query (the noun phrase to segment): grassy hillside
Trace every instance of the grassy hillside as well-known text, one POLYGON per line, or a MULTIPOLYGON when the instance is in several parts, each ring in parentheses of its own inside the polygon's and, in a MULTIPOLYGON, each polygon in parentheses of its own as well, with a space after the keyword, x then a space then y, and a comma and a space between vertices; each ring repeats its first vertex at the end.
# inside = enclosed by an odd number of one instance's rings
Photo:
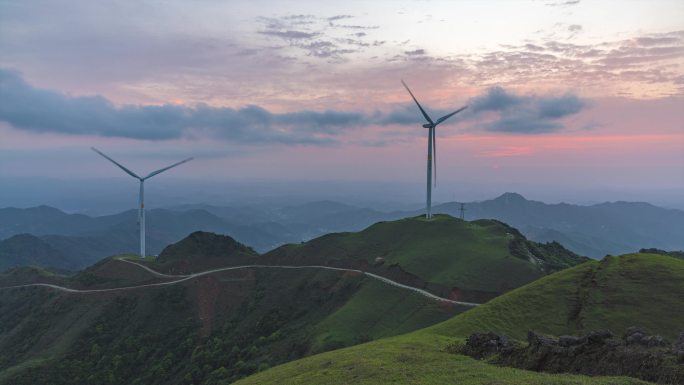
POLYGON ((346 333, 341 336, 327 319, 345 306, 357 292, 368 290, 369 278, 359 275, 320 270, 283 271, 248 269, 214 274, 178 285, 141 291, 98 294, 62 294, 42 288, 21 289, 17 292, 0 291, 0 353, 0 383, 5 384, 180 384, 209 384, 236 379, 317 351, 348 345, 427 326, 453 316, 459 309, 441 308, 412 292, 395 288, 381 288, 382 299, 394 305, 394 312, 373 315, 374 321, 383 328, 365 329, 369 316, 367 308, 345 318, 346 333), (397 313, 408 314, 400 319, 397 313))
POLYGON ((477 331, 493 331, 506 334, 515 338, 523 339, 529 329, 553 335, 570 334, 579 334, 592 330, 607 328, 620 335, 629 326, 641 326, 651 332, 672 338, 681 333, 684 320, 684 261, 663 255, 651 254, 630 254, 618 257, 607 257, 600 261, 593 261, 546 277, 511 292, 475 309, 434 327, 433 332, 453 336, 464 336, 477 331))
MULTIPOLYGON (((61 294, 45 288, 31 288, 0 291, 0 309, 4 330, 0 335, 0 351, 8 352, 0 361, 0 384, 94 384, 138 383, 143 384, 221 384, 304 356, 416 330, 444 321, 469 308, 429 300, 415 292, 380 282, 362 273, 316 269, 247 268, 225 271, 194 278, 175 285, 113 292, 61 294), (35 336, 61 336, 57 338, 18 338, 31 333, 35 336), (28 294, 32 299, 28 307, 19 306, 28 294), (93 308, 86 318, 80 310, 84 308, 93 308)), ((514 229, 497 221, 466 222, 444 215, 431 221, 415 218, 376 224, 361 232, 328 235, 303 244, 286 246, 262 256, 231 238, 209 233, 195 233, 167 249, 156 259, 126 258, 172 274, 195 272, 211 268, 249 264, 316 265, 356 267, 456 298, 479 295, 486 299, 583 259, 554 244, 541 245, 528 241, 514 229)), ((107 288, 173 281, 174 277, 155 277, 141 267, 110 257, 67 280, 65 284, 79 288, 107 288)))
POLYGON ((450 384, 471 385, 633 385, 649 383, 624 377, 594 377, 540 373, 491 365, 465 356, 448 353, 443 350, 451 340, 432 334, 411 333, 406 335, 385 339, 317 355, 282 365, 236 382, 235 385, 265 385, 269 384, 288 385, 342 385, 351 384, 368 385, 391 384, 436 385, 450 384))
POLYGON ((43 266, 60 266, 65 269, 74 269, 78 267, 78 260, 69 257, 62 252, 54 248, 50 244, 35 236, 28 234, 19 234, 0 241, 0 272, 13 267, 30 265, 43 266))
POLYGON ((568 251, 558 244, 543 245, 528 241, 516 230, 498 221, 486 220, 468 222, 445 215, 438 215, 432 221, 417 217, 388 222, 380 222, 360 232, 330 234, 299 245, 286 245, 264 255, 264 259, 273 263, 294 264, 324 264, 365 268, 392 275, 391 270, 401 270, 419 281, 413 284, 423 284, 438 294, 459 296, 465 300, 485 300, 539 278, 550 272, 578 264, 586 260, 568 251))
POLYGON ((353 296, 340 307, 326 317, 312 329, 312 352, 321 352, 350 345, 376 339, 400 334, 419 329, 419 325, 429 326, 435 323, 436 319, 440 316, 446 317, 450 314, 455 314, 471 309, 466 306, 457 306, 429 300, 421 296, 409 295, 400 289, 375 280, 367 280, 353 296))
MULTIPOLYGON (((684 248, 684 210, 667 209, 640 202, 608 202, 587 206, 583 206, 564 203, 550 204, 529 200, 516 193, 505 193, 497 198, 490 200, 466 203, 466 219, 487 218, 494 218, 514 226, 520 230, 530 239, 543 242, 554 240, 561 242, 564 246, 578 253, 599 259, 608 254, 616 255, 633 252, 644 247, 656 247, 667 250, 680 249, 684 248)), ((434 206, 434 212, 458 215, 461 204, 453 202, 434 206)))
MULTIPOLYGON (((226 271, 197 278, 175 285, 145 289, 96 293, 62 293, 45 288, 0 289, 0 384, 191 384, 213 384, 237 379, 266 368, 310 354, 422 328, 447 319, 466 308, 453 306, 442 306, 414 292, 380 283, 360 273, 312 269, 292 270, 252 268, 226 271), (377 303, 384 303, 383 313, 379 313, 377 303)), ((228 238, 211 234, 195 234, 167 251, 159 265, 177 269, 189 262, 200 267, 222 258, 226 262, 239 262, 241 258, 257 258, 250 249, 228 238)), ((109 258, 70 278, 61 277, 63 285, 92 289, 136 285, 173 279, 155 277, 139 267, 115 258, 109 258)), ((128 260, 147 263, 156 268, 155 263, 128 256, 128 260)), ((26 275, 20 268, 12 273, 26 275)))
POLYGON ((4 287, 34 283, 44 283, 61 284, 69 282, 69 277, 58 272, 35 266, 30 266, 26 267, 17 267, 0 273, 0 287, 4 287))
POLYGON ((642 384, 643 382, 628 378, 588 377, 572 375, 552 375, 495 366, 460 355, 444 352, 445 346, 478 331, 493 331, 524 339, 528 329, 555 335, 582 333, 586 331, 607 328, 620 335, 629 326, 641 326, 650 332, 673 338, 680 333, 684 322, 684 261, 667 256, 651 254, 631 254, 619 257, 608 257, 601 261, 593 261, 551 275, 512 291, 483 305, 434 326, 403 335, 314 356, 280 366, 236 382, 240 385, 257 384, 390 384, 394 383, 435 384, 455 383, 462 384, 642 384))
POLYGON ((152 265, 159 270, 176 274, 202 271, 222 266, 249 264, 255 264, 258 255, 254 250, 240 243, 228 236, 200 231, 191 234, 182 240, 165 248, 155 260, 152 265))

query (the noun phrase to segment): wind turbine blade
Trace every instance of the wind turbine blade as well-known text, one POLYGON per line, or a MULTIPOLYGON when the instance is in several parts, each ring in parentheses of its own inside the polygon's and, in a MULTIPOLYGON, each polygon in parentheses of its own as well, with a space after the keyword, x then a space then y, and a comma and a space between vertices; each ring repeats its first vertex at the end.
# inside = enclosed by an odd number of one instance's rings
POLYGON ((169 166, 150 173, 144 178, 143 179, 145 180, 163 172, 179 165, 187 162, 194 159, 192 157, 173 164, 169 166))
POLYGON ((434 171, 433 175, 434 181, 434 185, 436 188, 437 172, 436 145, 436 127, 433 127, 433 133, 432 137, 433 143, 433 161, 434 165, 433 167, 434 171))
POLYGON ((108 160, 113 163, 120 168, 125 172, 131 176, 138 179, 142 179, 139 176, 128 169, 111 158, 102 152, 93 147, 91 147, 91 149, 108 160))
POLYGON ((419 103, 406 84, 402 79, 401 81, 402 83, 409 93, 420 110, 423 115, 430 124, 434 124, 430 117, 428 115, 419 103))
POLYGON ((435 125, 442 123, 450 117, 466 109, 469 106, 465 106, 457 110, 438 119, 435 123, 435 125))

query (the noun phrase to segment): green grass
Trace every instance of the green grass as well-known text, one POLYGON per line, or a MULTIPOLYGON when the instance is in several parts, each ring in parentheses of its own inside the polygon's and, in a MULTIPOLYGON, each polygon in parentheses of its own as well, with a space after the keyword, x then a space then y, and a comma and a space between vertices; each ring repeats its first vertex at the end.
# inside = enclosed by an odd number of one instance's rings
POLYGON ((413 292, 398 288, 366 277, 362 285, 346 303, 315 326, 313 330, 314 340, 311 351, 320 352, 343 346, 347 346, 360 342, 401 334, 435 324, 470 308, 469 307, 446 304, 442 304, 413 292))
MULTIPOLYGON (((94 383, 87 375, 113 376, 123 383, 144 375, 147 383, 191 383, 185 378, 190 375, 195 383, 221 383, 239 378, 269 365, 276 365, 312 353, 408 332, 442 321, 466 309, 430 301, 416 293, 387 285, 357 273, 305 270, 254 269, 225 272, 188 281, 177 286, 102 295, 101 300, 108 313, 93 313, 102 320, 86 325, 87 333, 82 335, 67 334, 60 344, 61 364, 45 361, 46 366, 17 374, 9 383, 35 383, 44 378, 58 378, 51 382, 76 384, 72 371, 78 372, 82 383, 94 383), (163 375, 154 375, 144 366, 149 360, 163 375), (129 361, 129 371, 117 364, 121 357, 129 361), (140 345, 152 348, 144 351, 145 359, 137 356, 140 345), (102 352, 102 357, 91 355, 91 351, 102 352), (107 327, 103 335, 99 323, 107 327), (66 365, 64 357, 71 357, 66 365)), ((155 260, 124 256, 115 257, 139 261, 157 269, 174 273, 202 270, 211 267, 252 263, 296 265, 339 265, 372 269, 377 256, 384 258, 385 264, 376 272, 420 278, 431 285, 427 289, 451 291, 453 287, 491 296, 512 289, 546 274, 550 266, 534 262, 527 255, 541 252, 513 229, 497 221, 466 222, 444 215, 428 221, 418 217, 376 224, 359 233, 330 234, 304 244, 287 246, 260 257, 225 237, 197 233, 167 250, 155 260)), ((394 345, 384 350, 382 343, 365 345, 379 349, 375 354, 393 359, 395 352, 400 365, 410 365, 412 358, 396 348, 416 344, 418 357, 473 363, 439 351, 452 337, 433 332, 419 338, 390 339, 394 345)), ((95 287, 143 281, 153 278, 147 272, 131 265, 107 259, 80 273, 73 280, 81 285, 95 287)), ((71 318, 66 306, 74 296, 64 295, 61 307, 37 306, 41 310, 62 314, 43 317, 47 321, 71 318)), ((578 263, 580 259, 560 249, 553 252, 555 266, 578 263)), ((449 368, 436 363, 425 363, 425 370, 436 370, 436 381, 452 373, 449 368)), ((0 303, 0 307, 12 320, 24 319, 13 303, 0 303)), ((30 342, 17 339, 4 346, 7 352, 14 352, 30 342)), ((34 326, 34 332, 52 333, 54 322, 34 326)), ((22 361, 38 358, 36 354, 27 354, 22 361)), ((398 383, 409 372, 401 372, 396 378, 398 383)), ((7 324, 7 330, 21 328, 7 324)))
POLYGON ((629 326, 638 326, 672 339, 681 332, 684 317, 684 261, 670 257, 653 254, 630 254, 619 257, 608 257, 601 262, 593 261, 553 274, 494 299, 486 304, 433 327, 436 333, 451 336, 466 336, 473 332, 493 331, 523 340, 528 330, 532 330, 553 335, 576 334, 603 328, 611 329, 615 333, 623 333, 629 326))
POLYGON ((43 283, 49 283, 60 284, 67 281, 69 277, 60 273, 52 271, 42 267, 36 266, 25 266, 14 268, 1 273, 0 274, 0 286, 10 286, 27 284, 40 282, 43 283))
POLYGON ((684 321, 684 261, 662 255, 646 254, 631 254, 620 257, 609 257, 600 262, 594 261, 548 276, 503 295, 483 305, 436 325, 407 334, 317 355, 282 365, 249 377, 236 383, 240 385, 259 384, 449 384, 642 384, 646 383, 631 378, 593 377, 562 374, 555 375, 495 366, 460 355, 443 352, 447 345, 478 331, 493 331, 524 340, 528 329, 553 335, 574 334, 605 328, 621 334, 628 326, 640 326, 651 332, 672 338, 680 332, 684 321))
POLYGON ((368 343, 317 355, 282 365, 238 381, 234 385, 271 384, 287 385, 304 384, 339 385, 356 384, 360 385, 395 384, 438 385, 448 384, 471 385, 518 385, 522 384, 535 385, 609 385, 648 384, 638 380, 622 377, 591 377, 572 375, 547 374, 495 366, 460 355, 451 354, 444 351, 445 346, 453 340, 438 335, 418 332, 368 343))
MULTIPOLYGON (((438 215, 430 220, 418 217, 374 224, 361 232, 329 234, 303 244, 284 246, 264 255, 265 259, 286 263, 329 263, 346 264, 363 262, 372 266, 378 256, 385 260, 385 266, 397 264, 405 271, 416 276, 424 281, 450 288, 455 287, 467 290, 501 293, 517 287, 543 276, 553 268, 548 265, 540 266, 527 257, 513 256, 509 247, 512 241, 517 240, 525 251, 534 244, 524 239, 517 230, 497 221, 485 220, 468 222, 445 215, 438 215)), ((566 251, 567 255, 563 261, 569 265, 581 263, 582 259, 566 251)), ((537 248, 541 254, 546 249, 537 248)), ((554 258, 563 258, 554 254, 554 258)))

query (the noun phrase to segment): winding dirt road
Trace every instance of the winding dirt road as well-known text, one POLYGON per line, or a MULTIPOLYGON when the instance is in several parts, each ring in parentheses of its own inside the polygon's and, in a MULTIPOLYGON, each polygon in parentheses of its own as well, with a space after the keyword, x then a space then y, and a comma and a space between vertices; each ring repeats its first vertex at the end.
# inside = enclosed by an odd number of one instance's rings
POLYGON ((118 261, 135 265, 145 270, 156 277, 165 278, 171 278, 174 280, 169 281, 133 286, 102 289, 87 289, 79 290, 52 284, 43 283, 39 283, 2 287, 0 289, 10 289, 28 287, 45 287, 69 293, 80 293, 84 294, 91 293, 111 292, 163 286, 173 285, 197 278, 203 276, 226 271, 233 270, 256 268, 275 269, 321 269, 345 272, 351 272, 360 273, 389 285, 403 289, 412 291, 430 299, 457 305, 472 306, 477 306, 480 304, 453 300, 437 296, 422 289, 402 284, 384 277, 371 273, 356 269, 342 268, 315 265, 301 266, 273 265, 246 265, 214 269, 187 275, 172 275, 161 273, 141 264, 131 261, 123 259, 115 259, 118 261))

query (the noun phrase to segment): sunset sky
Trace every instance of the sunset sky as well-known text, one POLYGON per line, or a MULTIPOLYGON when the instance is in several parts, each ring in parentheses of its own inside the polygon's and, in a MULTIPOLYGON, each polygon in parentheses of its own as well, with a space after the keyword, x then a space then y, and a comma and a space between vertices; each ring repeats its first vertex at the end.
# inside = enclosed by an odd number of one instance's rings
POLYGON ((466 186, 472 200, 481 191, 565 191, 563 195, 539 194, 544 199, 588 200, 587 191, 610 191, 616 199, 646 200, 676 204, 684 202, 684 1, 355 1, 333 2, 311 1, 10 1, 0 0, 0 184, 17 177, 46 177, 64 179, 127 177, 88 149, 93 145, 142 174, 192 155, 196 160, 173 171, 173 178, 240 182, 252 180, 415 183, 415 202, 421 202, 424 181, 427 133, 420 114, 399 81, 403 78, 434 119, 466 104, 469 108, 437 128, 438 200, 449 200, 466 186))

